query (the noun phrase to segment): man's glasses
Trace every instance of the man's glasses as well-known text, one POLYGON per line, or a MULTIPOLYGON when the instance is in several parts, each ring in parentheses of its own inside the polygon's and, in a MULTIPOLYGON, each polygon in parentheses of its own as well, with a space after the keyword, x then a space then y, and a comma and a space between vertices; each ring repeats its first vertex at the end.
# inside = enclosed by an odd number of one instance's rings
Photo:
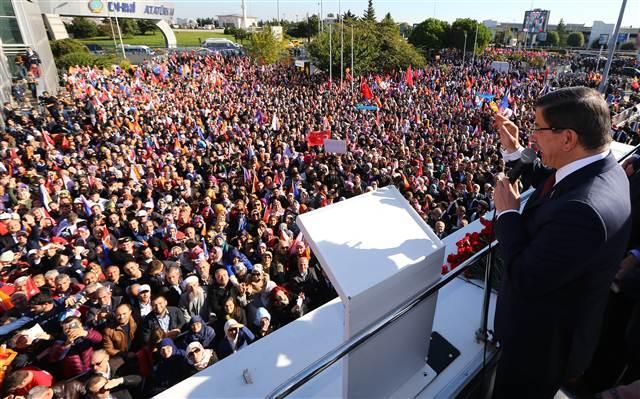
POLYGON ((569 129, 570 128, 546 127, 541 127, 543 128, 538 127, 532 129, 532 132, 547 131, 557 132, 560 131, 569 129))

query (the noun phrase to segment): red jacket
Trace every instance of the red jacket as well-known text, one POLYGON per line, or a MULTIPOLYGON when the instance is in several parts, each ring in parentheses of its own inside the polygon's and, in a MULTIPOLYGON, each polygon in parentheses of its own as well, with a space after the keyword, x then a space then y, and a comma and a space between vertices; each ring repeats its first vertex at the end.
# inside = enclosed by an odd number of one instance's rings
POLYGON ((49 357, 50 362, 61 362, 62 370, 61 374, 64 379, 69 379, 77 376, 89 370, 94 346, 98 347, 102 341, 102 334, 89 328, 87 336, 76 340, 69 348, 64 348, 65 341, 56 341, 53 345, 50 352, 49 357))
POLYGON ((26 396, 31 388, 38 386, 42 386, 51 387, 54 382, 53 376, 49 372, 33 368, 28 367, 23 369, 21 369, 32 373, 33 377, 32 381, 24 387, 16 390, 14 394, 19 395, 26 396))

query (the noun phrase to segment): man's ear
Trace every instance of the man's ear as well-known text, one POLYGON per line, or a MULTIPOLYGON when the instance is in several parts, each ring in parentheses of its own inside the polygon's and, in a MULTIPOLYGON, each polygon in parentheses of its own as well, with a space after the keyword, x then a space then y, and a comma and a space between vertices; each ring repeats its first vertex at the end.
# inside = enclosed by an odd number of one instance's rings
POLYGON ((562 133, 564 136, 563 149, 566 153, 567 152, 571 151, 579 145, 579 137, 576 131, 572 129, 567 129, 566 131, 562 133))

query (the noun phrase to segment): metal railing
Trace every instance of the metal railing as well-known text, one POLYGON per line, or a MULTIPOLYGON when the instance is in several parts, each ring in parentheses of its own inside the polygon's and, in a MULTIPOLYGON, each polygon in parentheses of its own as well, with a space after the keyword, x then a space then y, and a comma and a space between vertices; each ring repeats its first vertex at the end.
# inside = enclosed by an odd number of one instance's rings
MULTIPOLYGON (((331 366, 364 343, 375 336, 384 329, 398 320, 425 300, 430 297, 462 273, 477 263, 485 254, 490 255, 498 240, 494 241, 480 250, 468 259, 434 283, 408 300, 397 309, 372 324, 299 372, 267 394, 266 398, 280 399, 289 395, 331 366)), ((476 335, 478 339, 487 339, 488 316, 491 286, 490 282, 492 262, 487 261, 485 272, 484 297, 482 310, 481 325, 476 335)), ((640 149, 640 144, 621 157, 618 161, 620 163, 640 149)), ((526 201, 533 193, 535 189, 532 188, 521 194, 521 201, 526 201)))

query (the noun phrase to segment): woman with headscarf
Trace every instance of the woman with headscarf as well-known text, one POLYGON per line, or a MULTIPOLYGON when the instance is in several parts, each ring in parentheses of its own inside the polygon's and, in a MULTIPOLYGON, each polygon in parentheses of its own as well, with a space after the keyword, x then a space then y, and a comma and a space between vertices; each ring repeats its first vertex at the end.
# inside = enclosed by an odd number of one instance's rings
POLYGON ((190 329, 185 336, 184 341, 187 346, 193 342, 199 342, 203 347, 208 348, 213 348, 214 342, 216 335, 215 331, 212 327, 205 324, 203 320, 200 316, 197 315, 192 317, 189 323, 189 327, 190 329))
POLYGON ((189 376, 188 371, 188 366, 185 351, 178 349, 171 338, 163 338, 157 346, 157 352, 152 374, 154 390, 152 390, 151 397, 178 383, 189 376))
POLYGON ((186 351, 187 355, 187 361, 189 365, 189 374, 192 375, 196 373, 205 369, 218 361, 216 353, 211 349, 205 349, 200 342, 195 341, 190 343, 187 347, 186 351))
POLYGON ((225 336, 219 344, 217 352, 220 358, 223 359, 243 348, 255 341, 255 336, 248 328, 233 319, 230 319, 225 323, 224 328, 225 336))
POLYGON ((272 332, 273 328, 271 324, 271 316, 267 309, 263 307, 259 307, 253 319, 253 326, 252 330, 256 337, 256 341, 264 337, 272 332))

